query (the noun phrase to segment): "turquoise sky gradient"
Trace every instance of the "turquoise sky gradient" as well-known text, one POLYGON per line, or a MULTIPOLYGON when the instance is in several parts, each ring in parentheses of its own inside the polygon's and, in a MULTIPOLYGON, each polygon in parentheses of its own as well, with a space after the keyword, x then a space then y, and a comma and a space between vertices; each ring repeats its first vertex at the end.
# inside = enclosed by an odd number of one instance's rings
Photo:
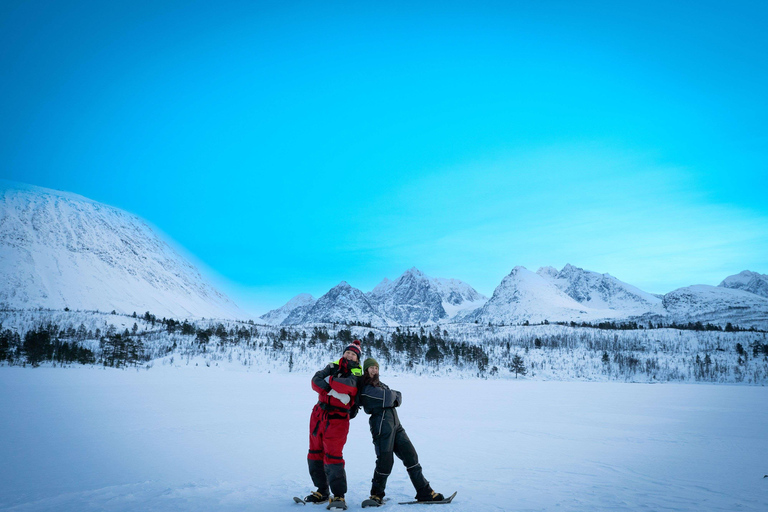
POLYGON ((761 2, 513 2, 181 2, 8 2, 0 5, 0 177, 75 192, 145 217, 193 255, 237 302, 258 313, 276 307, 301 291, 319 296, 343 279, 365 291, 415 265, 431 276, 463 279, 488 296, 514 265, 562 267, 566 263, 612 275, 657 294, 690 284, 713 284, 746 268, 768 274, 768 4, 761 2))

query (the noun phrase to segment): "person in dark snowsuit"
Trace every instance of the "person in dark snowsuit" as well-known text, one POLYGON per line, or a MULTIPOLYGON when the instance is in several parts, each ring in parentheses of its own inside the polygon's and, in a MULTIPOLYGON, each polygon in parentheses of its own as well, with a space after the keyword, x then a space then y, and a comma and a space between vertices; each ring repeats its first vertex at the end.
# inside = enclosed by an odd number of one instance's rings
POLYGON ((318 393, 318 402, 313 408, 310 420, 310 429, 308 463, 310 475, 317 490, 305 498, 306 502, 319 503, 329 501, 329 487, 334 496, 330 501, 344 508, 344 496, 347 490, 346 476, 342 451, 346 441, 349 429, 349 420, 355 416, 359 407, 355 402, 362 371, 359 364, 361 355, 360 342, 356 340, 345 349, 342 358, 329 364, 323 369, 315 373, 312 379, 312 389, 318 393))
POLYGON ((379 365, 372 357, 364 361, 362 390, 359 395, 359 403, 370 416, 369 423, 377 458, 372 483, 370 499, 382 504, 385 493, 386 482, 394 463, 394 454, 403 461, 416 492, 416 500, 421 501, 439 501, 444 499, 442 494, 434 492, 422 472, 417 453, 400 422, 396 409, 402 402, 402 395, 399 391, 393 390, 379 380, 379 365))

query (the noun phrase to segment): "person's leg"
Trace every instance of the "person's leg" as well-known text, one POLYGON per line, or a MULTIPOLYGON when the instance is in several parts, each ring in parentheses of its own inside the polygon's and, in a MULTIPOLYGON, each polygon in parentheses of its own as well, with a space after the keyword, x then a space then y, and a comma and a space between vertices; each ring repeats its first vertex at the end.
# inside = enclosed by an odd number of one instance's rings
POLYGON ((347 491, 347 486, 343 455, 343 448, 346 442, 349 429, 349 418, 335 419, 331 418, 328 422, 323 437, 324 461, 324 468, 326 477, 332 493, 336 496, 343 497, 347 491))
POLYGON ((310 420, 310 426, 309 447, 308 460, 309 472, 312 479, 313 483, 317 488, 319 493, 325 496, 328 496, 328 483, 324 469, 323 434, 322 424, 323 416, 323 412, 321 408, 316 405, 312 413, 310 420))
POLYGON ((392 469, 394 461, 393 449, 395 440, 394 433, 388 435, 378 436, 373 439, 373 443, 375 447, 375 452, 377 457, 376 464, 372 480, 371 494, 383 498, 385 494, 386 483, 392 469))
POLYGON ((421 465, 419 464, 418 455, 413 445, 402 426, 400 426, 395 433, 394 448, 394 452, 400 460, 402 460, 406 468, 412 483, 417 493, 417 499, 425 498, 432 495, 432 489, 423 474, 421 465))

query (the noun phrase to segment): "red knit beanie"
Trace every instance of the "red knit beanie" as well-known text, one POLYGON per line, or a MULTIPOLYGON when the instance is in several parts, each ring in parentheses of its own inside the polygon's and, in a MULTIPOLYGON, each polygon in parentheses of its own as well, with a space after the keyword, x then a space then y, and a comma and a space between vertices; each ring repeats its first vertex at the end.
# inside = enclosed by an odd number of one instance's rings
POLYGON ((358 362, 360 362, 362 354, 361 349, 361 343, 359 340, 355 340, 348 346, 347 346, 343 352, 350 351, 354 352, 357 356, 358 360, 358 362))

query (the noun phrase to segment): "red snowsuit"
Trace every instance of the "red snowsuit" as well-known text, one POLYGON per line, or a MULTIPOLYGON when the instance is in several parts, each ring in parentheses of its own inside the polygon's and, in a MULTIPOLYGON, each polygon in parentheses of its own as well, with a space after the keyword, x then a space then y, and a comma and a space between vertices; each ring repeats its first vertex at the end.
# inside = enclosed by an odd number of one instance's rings
POLYGON ((309 471, 315 485, 321 493, 328 494, 328 486, 335 496, 344 496, 347 490, 346 477, 342 452, 349 430, 349 419, 355 416, 358 408, 355 399, 358 390, 356 381, 363 375, 358 363, 346 361, 349 367, 345 370, 339 361, 333 362, 315 374, 312 379, 312 389, 318 393, 319 399, 311 413, 308 461, 309 471), (328 394, 332 389, 351 398, 347 404, 328 394))

